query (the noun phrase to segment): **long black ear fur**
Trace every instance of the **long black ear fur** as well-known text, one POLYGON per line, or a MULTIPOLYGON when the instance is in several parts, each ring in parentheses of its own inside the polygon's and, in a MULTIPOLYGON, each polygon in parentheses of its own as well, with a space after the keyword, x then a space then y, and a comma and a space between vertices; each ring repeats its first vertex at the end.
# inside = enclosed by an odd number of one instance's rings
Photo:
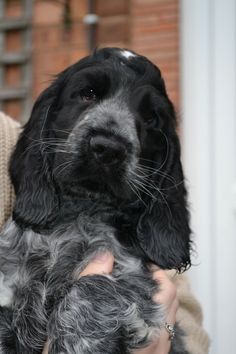
POLYGON ((56 79, 39 97, 35 103, 29 121, 25 126, 12 155, 9 168, 11 178, 16 194, 16 200, 12 218, 20 225, 32 227, 36 230, 49 226, 58 214, 59 206, 59 198, 53 178, 47 156, 44 152, 41 144, 45 136, 50 138, 50 133, 45 129, 52 116, 58 108, 58 102, 60 105, 60 94, 67 81, 79 68, 87 58, 85 58, 70 67, 66 68, 56 79))
MULTIPOLYGON (((161 193, 156 192, 156 198, 149 198, 147 207, 140 217, 137 229, 137 233, 140 245, 144 252, 148 260, 153 262, 164 269, 176 269, 179 271, 185 270, 190 264, 190 238, 189 215, 186 204, 186 192, 184 184, 184 180, 180 158, 180 148, 178 139, 176 134, 169 139, 169 155, 167 164, 163 166, 165 174, 160 184, 160 178, 157 183, 161 190, 161 193), (170 182, 168 175, 176 182, 170 182)), ((159 177, 158 173, 155 178, 159 177)))
POLYGON ((44 136, 44 125, 46 120, 50 119, 50 109, 53 103, 55 92, 55 87, 53 83, 48 89, 43 92, 34 105, 30 119, 24 128, 17 143, 15 150, 12 155, 10 163, 10 176, 15 189, 16 199, 13 214, 13 219, 20 225, 27 227, 32 227, 36 229, 45 226, 53 220, 59 207, 59 203, 53 180, 46 156, 43 152, 41 144, 44 136))

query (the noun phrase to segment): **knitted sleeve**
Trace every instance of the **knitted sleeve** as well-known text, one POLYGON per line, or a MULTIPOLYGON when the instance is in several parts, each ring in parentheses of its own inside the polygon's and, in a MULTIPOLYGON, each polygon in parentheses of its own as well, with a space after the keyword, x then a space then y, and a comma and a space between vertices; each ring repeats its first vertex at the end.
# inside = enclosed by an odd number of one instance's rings
POLYGON ((177 294, 179 302, 179 307, 177 313, 177 321, 182 329, 184 330, 185 334, 184 340, 186 345, 186 349, 192 354, 207 354, 209 351, 209 347, 210 343, 208 335, 204 329, 202 325, 203 316, 201 306, 191 292, 190 286, 186 275, 174 275, 175 272, 171 271, 168 271, 168 274, 176 286, 177 288, 177 294))
POLYGON ((0 228, 4 224, 11 214, 14 195, 13 187, 11 186, 9 177, 8 172, 8 163, 10 155, 18 137, 20 130, 20 125, 15 121, 10 118, 1 112, 0 113, 0 228))

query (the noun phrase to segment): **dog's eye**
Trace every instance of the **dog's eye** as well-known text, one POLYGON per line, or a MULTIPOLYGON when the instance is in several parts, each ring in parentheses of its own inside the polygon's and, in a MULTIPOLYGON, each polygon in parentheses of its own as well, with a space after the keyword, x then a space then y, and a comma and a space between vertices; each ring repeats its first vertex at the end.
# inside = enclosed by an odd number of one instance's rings
POLYGON ((80 92, 80 95, 83 101, 88 102, 95 101, 97 98, 96 94, 94 89, 90 87, 88 87, 84 89, 80 92))
POLYGON ((145 126, 147 127, 151 125, 155 122, 155 116, 151 116, 147 117, 144 121, 145 126))

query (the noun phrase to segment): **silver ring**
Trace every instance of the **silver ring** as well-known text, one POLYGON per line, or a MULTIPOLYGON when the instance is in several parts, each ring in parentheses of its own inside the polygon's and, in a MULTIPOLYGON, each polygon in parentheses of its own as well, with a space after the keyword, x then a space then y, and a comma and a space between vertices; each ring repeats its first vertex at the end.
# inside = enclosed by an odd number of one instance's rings
POLYGON ((175 335, 175 331, 174 326, 170 325, 172 324, 165 323, 164 328, 165 326, 165 328, 169 334, 169 340, 172 341, 174 339, 175 335))

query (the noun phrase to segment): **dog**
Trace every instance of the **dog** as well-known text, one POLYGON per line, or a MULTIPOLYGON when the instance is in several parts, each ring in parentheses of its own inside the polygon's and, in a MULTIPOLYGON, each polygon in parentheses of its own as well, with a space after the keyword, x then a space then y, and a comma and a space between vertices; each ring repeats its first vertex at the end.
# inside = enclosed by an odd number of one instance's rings
MULTIPOLYGON (((15 189, 16 199, 12 217, 5 226, 0 238, 0 354, 41 354, 46 338, 50 340, 49 353, 92 354, 129 354, 136 348, 145 347, 159 332, 165 322, 163 307, 153 302, 152 297, 158 290, 158 284, 153 280, 149 270, 149 263, 153 263, 164 269, 183 271, 190 266, 191 234, 184 181, 180 157, 180 145, 176 130, 177 121, 173 105, 168 97, 160 70, 146 58, 126 49, 112 48, 102 48, 63 71, 39 97, 34 105, 30 119, 24 127, 10 161, 10 176, 15 189), (79 274, 96 254, 108 250, 115 256, 114 271, 109 275, 90 275, 78 279, 79 274)), ((176 325, 176 334, 171 349, 171 354, 188 354, 183 343, 183 333, 176 325)))

